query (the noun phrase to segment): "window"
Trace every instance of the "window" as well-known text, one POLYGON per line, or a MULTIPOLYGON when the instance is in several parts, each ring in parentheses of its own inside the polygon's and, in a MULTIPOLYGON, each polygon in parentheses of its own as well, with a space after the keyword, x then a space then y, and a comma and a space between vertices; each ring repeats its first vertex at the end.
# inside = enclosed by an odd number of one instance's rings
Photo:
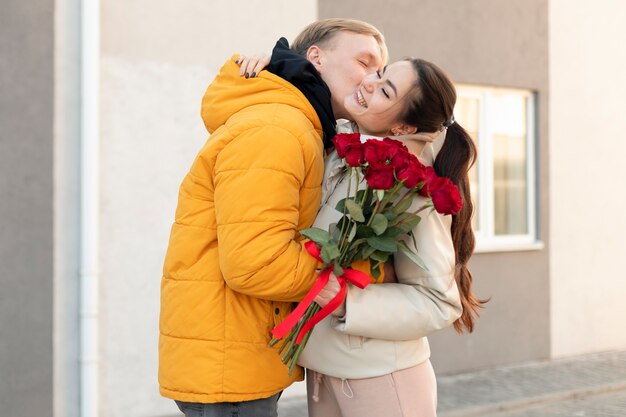
POLYGON ((477 163, 470 172, 470 185, 475 207, 473 224, 477 240, 477 251, 533 249, 542 247, 541 243, 537 242, 536 230, 535 141, 535 96, 531 91, 500 88, 492 88, 462 85, 457 87, 458 97, 455 112, 455 118, 468 132, 478 146, 479 156, 477 163))

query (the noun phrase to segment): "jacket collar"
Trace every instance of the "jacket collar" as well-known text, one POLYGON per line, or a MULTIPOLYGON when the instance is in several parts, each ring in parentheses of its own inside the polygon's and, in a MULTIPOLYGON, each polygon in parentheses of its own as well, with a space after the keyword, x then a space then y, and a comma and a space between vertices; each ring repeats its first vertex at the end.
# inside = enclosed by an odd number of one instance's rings
POLYGON ((290 49, 288 42, 283 36, 277 42, 272 52, 271 60, 267 70, 289 82, 299 89, 311 104, 315 110, 322 124, 324 147, 328 148, 333 146, 332 139, 336 133, 336 123, 332 109, 331 100, 331 93, 328 87, 312 64, 305 58, 290 49))

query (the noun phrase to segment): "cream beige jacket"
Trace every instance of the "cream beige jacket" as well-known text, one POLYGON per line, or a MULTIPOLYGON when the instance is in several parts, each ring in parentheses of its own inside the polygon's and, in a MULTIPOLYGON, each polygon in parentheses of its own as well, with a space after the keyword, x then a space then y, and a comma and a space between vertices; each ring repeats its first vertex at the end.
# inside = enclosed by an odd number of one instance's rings
MULTIPOLYGON (((418 254, 429 270, 422 269, 401 253, 395 254, 394 263, 398 283, 374 284, 362 289, 349 285, 346 301, 346 314, 341 319, 330 315, 316 326, 298 363, 307 368, 338 378, 365 378, 379 376, 414 366, 429 358, 430 350, 426 336, 453 323, 461 315, 462 309, 458 290, 454 277, 455 256, 450 231, 452 216, 443 216, 434 211, 426 210, 422 213, 422 220, 414 230, 416 246, 410 238, 406 241, 418 254)), ((340 218, 340 213, 334 209, 338 201, 346 196, 348 181, 340 160, 334 152, 326 160, 322 204, 314 225, 325 230, 340 218)), ((441 136, 432 144, 426 145, 420 155, 422 162, 432 166, 437 151, 443 140, 441 136)), ((415 211, 425 203, 424 198, 418 196, 410 210, 415 211)))

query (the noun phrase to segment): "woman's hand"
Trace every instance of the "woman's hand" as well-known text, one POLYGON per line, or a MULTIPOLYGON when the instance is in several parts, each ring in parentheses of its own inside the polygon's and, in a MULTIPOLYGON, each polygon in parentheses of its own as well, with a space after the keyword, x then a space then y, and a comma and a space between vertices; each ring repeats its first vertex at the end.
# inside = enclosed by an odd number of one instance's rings
POLYGON ((257 76, 260 71, 267 67, 270 63, 271 55, 262 53, 260 54, 255 54, 250 56, 240 55, 235 64, 240 64, 240 75, 246 78, 253 78, 257 76))
POLYGON ((409 150, 413 154, 417 156, 421 155, 424 148, 428 143, 433 143, 442 133, 441 131, 431 132, 432 133, 424 132, 420 132, 411 134, 392 136, 390 138, 398 140, 402 142, 409 150))
MULTIPOLYGON (((325 307, 339 292, 341 287, 339 283, 335 274, 331 272, 328 283, 326 285, 315 298, 316 299, 312 300, 322 307, 325 307)), ((342 305, 332 312, 332 315, 339 316, 345 315, 345 298, 342 305)))

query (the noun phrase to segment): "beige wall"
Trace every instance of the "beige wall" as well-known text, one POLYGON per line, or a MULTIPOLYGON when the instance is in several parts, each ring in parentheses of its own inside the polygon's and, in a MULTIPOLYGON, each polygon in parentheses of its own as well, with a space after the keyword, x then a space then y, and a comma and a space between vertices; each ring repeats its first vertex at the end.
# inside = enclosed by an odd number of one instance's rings
MULTIPOLYGON (((423 57, 436 63, 446 69, 456 82, 463 83, 528 88, 538 92, 538 163, 540 239, 549 244, 548 227, 547 137, 548 61, 548 0, 526 0, 522 1, 478 0, 463 2, 452 0, 398 0, 383 6, 376 0, 320 0, 320 17, 347 16, 363 19, 374 24, 385 32, 392 60, 409 55, 423 57)), ((433 362, 438 372, 449 372, 548 357, 550 352, 550 338, 548 249, 536 251, 475 254, 471 264, 476 291, 481 298, 491 297, 473 335, 459 337, 450 329, 430 337, 433 353, 433 362)))
POLYGON ((623 44, 626 3, 611 0, 589 1, 550 0, 550 75, 551 93, 550 158, 551 204, 550 231, 552 237, 551 281, 552 285, 551 312, 553 326, 552 339, 552 356, 563 356, 586 352, 626 348, 626 328, 623 321, 626 316, 626 274, 621 264, 626 250, 626 218, 623 214, 626 198, 623 192, 625 141, 620 129, 624 119, 624 102, 626 91, 623 70, 626 66, 626 49, 623 44))
POLYGON ((286 0, 233 2, 228 0, 192 0, 136 1, 108 0, 102 2, 101 159, 101 390, 101 415, 111 417, 175 415, 177 411, 174 402, 159 397, 157 383, 157 353, 159 289, 163 259, 176 204, 178 187, 194 157, 208 137, 198 113, 202 94, 224 61, 236 52, 270 51, 279 36, 293 37, 300 29, 317 18, 317 4, 312 0, 294 2, 286 0))
POLYGON ((53 400, 53 246, 54 221, 53 216, 54 185, 53 181, 54 115, 53 109, 54 95, 54 2, 42 0, 27 1, 7 0, 0 5, 0 263, 2 270, 0 277, 0 414, 4 416, 52 416, 53 400))

